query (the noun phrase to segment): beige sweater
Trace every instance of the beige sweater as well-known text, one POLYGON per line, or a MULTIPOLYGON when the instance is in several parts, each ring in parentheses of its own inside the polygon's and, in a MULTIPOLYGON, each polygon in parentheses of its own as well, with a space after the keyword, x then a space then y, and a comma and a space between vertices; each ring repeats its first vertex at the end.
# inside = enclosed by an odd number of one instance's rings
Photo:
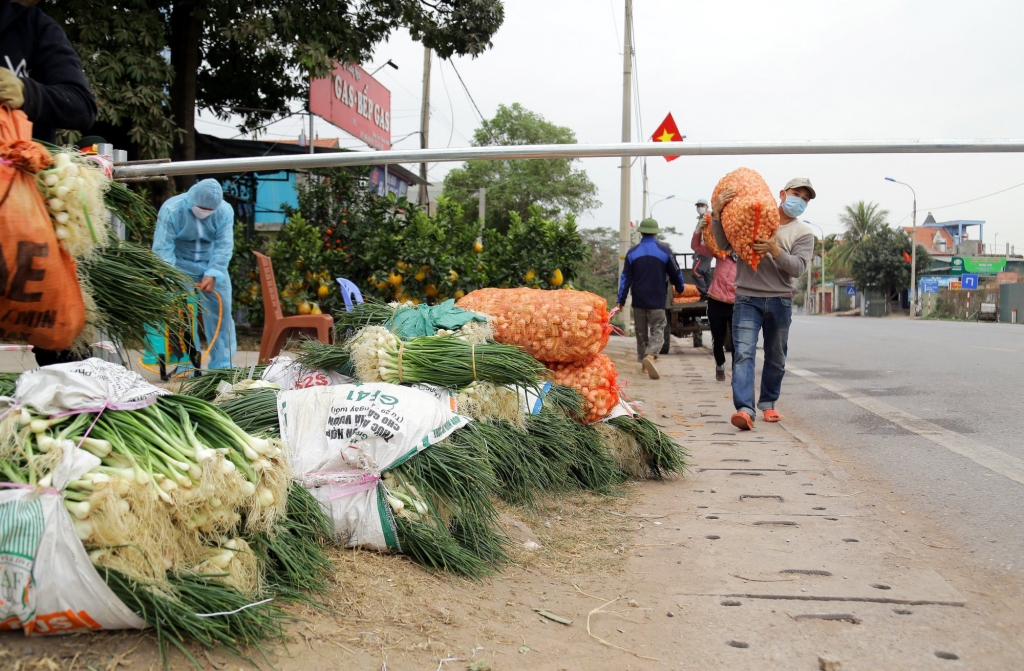
MULTIPOLYGON (((760 262, 756 272, 742 259, 737 262, 735 285, 737 295, 756 297, 776 297, 793 298, 793 280, 806 272, 813 255, 814 243, 813 231, 799 220, 794 220, 779 227, 776 234, 776 242, 783 251, 776 260, 767 254, 760 262)), ((726 251, 731 248, 718 219, 712 219, 712 230, 719 248, 726 251)))

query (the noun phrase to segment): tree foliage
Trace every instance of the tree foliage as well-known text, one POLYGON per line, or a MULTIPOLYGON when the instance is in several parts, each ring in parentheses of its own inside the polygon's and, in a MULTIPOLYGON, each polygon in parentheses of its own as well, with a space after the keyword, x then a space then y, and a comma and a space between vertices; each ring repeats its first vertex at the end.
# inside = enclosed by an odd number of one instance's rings
POLYGON ((587 246, 590 260, 581 270, 575 284, 577 288, 597 294, 605 298, 610 304, 614 304, 618 287, 619 232, 610 227, 581 229, 582 242, 587 246))
POLYGON ((224 0, 52 0, 45 8, 64 28, 81 57, 86 76, 100 103, 100 121, 125 132, 141 157, 166 156, 177 139, 177 158, 194 157, 194 110, 206 110, 225 120, 236 114, 242 117, 242 129, 253 129, 274 118, 291 112, 291 103, 306 98, 310 79, 328 75, 334 61, 365 63, 375 46, 400 27, 407 27, 411 35, 445 59, 455 55, 477 55, 491 46, 491 39, 504 19, 502 0, 325 0, 319 3, 300 0, 249 0, 241 3, 224 0))
MULTIPOLYGON (((517 214, 521 220, 531 218, 530 208, 536 206, 541 217, 560 220, 570 213, 577 215, 598 207, 597 188, 588 178, 585 171, 572 167, 575 160, 565 159, 542 160, 475 161, 448 172, 444 182, 444 194, 462 207, 467 218, 477 220, 478 190, 486 186, 486 228, 505 232, 512 222, 511 212, 517 214)), ((541 116, 515 103, 511 106, 500 105, 493 119, 484 120, 474 134, 473 146, 548 144, 575 144, 576 136, 570 128, 553 124, 541 116)))
POLYGON ((852 205, 847 205, 839 218, 840 222, 844 227, 844 232, 842 236, 842 244, 838 245, 832 256, 832 260, 837 269, 849 269, 851 261, 856 250, 860 244, 874 234, 888 227, 888 211, 880 208, 879 204, 860 201, 852 205))
MULTIPOLYGON (((858 288, 878 290, 891 294, 907 289, 910 285, 910 265, 902 254, 911 254, 911 239, 904 231, 885 226, 876 230, 860 241, 850 259, 851 274, 858 288)), ((917 275, 924 273, 932 262, 932 258, 923 246, 917 245, 917 275)))
MULTIPOLYGON (((555 220, 542 217, 536 209, 524 220, 515 215, 506 234, 486 230, 481 242, 477 222, 467 222, 459 204, 442 197, 433 216, 403 198, 380 196, 368 188, 368 170, 337 169, 318 171, 299 182, 298 210, 289 212, 289 219, 269 249, 285 311, 295 313, 316 302, 324 312, 333 313, 345 309, 334 278, 343 276, 356 284, 364 296, 386 301, 441 302, 487 286, 515 287, 522 286, 551 289, 571 287, 587 258, 587 249, 573 219, 555 220)), ((258 322, 263 299, 251 255, 252 244, 237 246, 232 270, 237 304, 248 308, 252 323, 258 322)))

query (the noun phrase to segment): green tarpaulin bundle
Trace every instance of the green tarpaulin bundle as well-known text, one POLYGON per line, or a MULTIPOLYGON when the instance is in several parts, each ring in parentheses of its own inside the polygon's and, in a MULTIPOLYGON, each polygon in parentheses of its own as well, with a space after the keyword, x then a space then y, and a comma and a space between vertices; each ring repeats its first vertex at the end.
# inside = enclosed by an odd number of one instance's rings
POLYGON ((385 326, 404 340, 425 336, 433 336, 441 329, 451 331, 457 330, 470 321, 486 322, 486 318, 476 313, 455 307, 455 301, 450 299, 436 306, 421 305, 410 307, 399 308, 385 326))

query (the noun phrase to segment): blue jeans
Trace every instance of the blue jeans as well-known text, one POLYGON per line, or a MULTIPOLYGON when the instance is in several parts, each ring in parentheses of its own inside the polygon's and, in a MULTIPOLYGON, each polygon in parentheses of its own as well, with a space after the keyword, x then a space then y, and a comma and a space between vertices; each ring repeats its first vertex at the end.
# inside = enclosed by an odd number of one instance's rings
POLYGON ((762 373, 760 396, 756 407, 762 410, 773 409, 780 394, 788 348, 788 334, 792 317, 792 299, 775 297, 765 298, 737 295, 735 300, 732 328, 734 352, 733 376, 732 381, 734 404, 737 411, 745 411, 754 419, 754 389, 756 353, 759 332, 763 332, 764 346, 764 363, 762 373))

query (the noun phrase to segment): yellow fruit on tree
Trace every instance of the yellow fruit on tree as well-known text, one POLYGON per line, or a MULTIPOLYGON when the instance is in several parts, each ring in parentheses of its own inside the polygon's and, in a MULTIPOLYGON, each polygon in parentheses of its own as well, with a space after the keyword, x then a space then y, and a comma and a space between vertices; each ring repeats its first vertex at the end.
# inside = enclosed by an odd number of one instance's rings
POLYGON ((323 313, 319 305, 319 304, 314 302, 311 309, 310 314, 314 315, 318 315, 323 314, 323 313))
POLYGON ((438 294, 438 290, 436 286, 432 284, 428 284, 424 289, 425 295, 429 297, 433 297, 438 294))
POLYGON ((388 281, 392 286, 397 287, 401 286, 403 280, 402 275, 391 272, 389 274, 388 281))
POLYGON ((551 276, 548 281, 552 286, 561 286, 564 280, 561 270, 556 268, 551 276))
POLYGON ((399 270, 404 271, 406 270, 406 263, 403 261, 397 261, 396 266, 399 270))
POLYGON ((379 282, 375 284, 375 285, 377 289, 381 289, 382 290, 388 287, 388 283, 386 282, 379 282))
POLYGON ((482 242, 478 240, 474 243, 473 250, 474 252, 479 254, 483 251, 483 247, 482 242))
POLYGON ((454 270, 450 270, 448 275, 451 282, 456 282, 459 278, 459 274, 454 270))
POLYGON ((429 265, 425 265, 421 266, 420 271, 426 273, 430 273, 431 269, 429 265))
POLYGON ((301 315, 307 315, 311 314, 312 308, 309 302, 304 300, 298 306, 298 313, 301 315))
POLYGON ((524 279, 524 280, 528 282, 533 280, 536 276, 536 272, 535 269, 531 269, 525 274, 524 279))
POLYGON ((457 300, 458 300, 465 296, 465 292, 463 290, 459 289, 460 290, 456 290, 453 294, 453 298, 457 300))
POLYGON ((426 274, 421 270, 414 275, 414 277, 416 280, 421 282, 425 280, 426 274))
POLYGON ((317 296, 322 299, 327 297, 330 290, 327 284, 321 284, 317 290, 317 296))
POLYGON ((420 303, 419 299, 417 298, 413 298, 412 301, 413 305, 419 305, 420 303))

